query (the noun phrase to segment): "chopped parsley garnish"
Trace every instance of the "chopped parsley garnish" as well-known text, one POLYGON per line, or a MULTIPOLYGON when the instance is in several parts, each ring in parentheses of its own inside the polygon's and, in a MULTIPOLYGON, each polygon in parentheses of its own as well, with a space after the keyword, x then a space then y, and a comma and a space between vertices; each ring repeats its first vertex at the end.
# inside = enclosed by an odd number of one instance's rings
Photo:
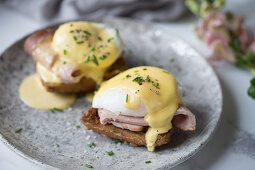
POLYGON ((73 33, 75 31, 71 30, 70 33, 73 33))
POLYGON ((109 43, 114 39, 113 36, 112 38, 110 38, 106 41, 109 43))
POLYGON ((146 165, 147 164, 151 163, 151 161, 145 161, 146 165))
POLYGON ((144 71, 148 69, 147 68, 143 68, 144 71))
POLYGON ((19 133, 24 129, 20 128, 16 130, 15 133, 19 133))
POLYGON ((63 64, 66 64, 68 62, 64 61, 63 64))
POLYGON ((98 67, 99 64, 97 59, 95 55, 92 56, 92 60, 98 67))
POLYGON ((142 77, 137 76, 139 77, 137 77, 131 81, 136 82, 139 84, 140 84, 142 79, 140 78, 142 77))
POLYGON ((128 101, 128 93, 126 96, 126 104, 128 101))
POLYGON ((67 54, 67 50, 65 48, 63 51, 64 55, 66 55, 67 54))
POLYGON ((83 41, 78 41, 77 44, 81 44, 85 42, 83 41))
POLYGON ((92 142, 88 144, 86 145, 91 148, 96 146, 94 142, 92 142))
POLYGON ((84 62, 84 63, 88 63, 90 60, 90 56, 87 56, 87 57, 84 62))
POLYGON ((91 51, 95 51, 95 47, 93 47, 92 46, 91 51))
POLYGON ((127 73, 126 78, 132 77, 128 74, 127 73))
POLYGON ((78 129, 82 127, 79 125, 76 126, 77 130, 78 129))
POLYGON ((163 71, 163 72, 169 74, 169 72, 164 70, 163 71))
POLYGON ((72 39, 77 40, 77 37, 75 36, 72 37, 74 38, 72 39))
POLYGON ((115 144, 122 143, 121 141, 115 141, 115 144))
POLYGON ((150 82, 150 78, 148 74, 145 80, 145 81, 150 82))
POLYGON ((98 37, 98 40, 101 41, 102 41, 102 39, 99 35, 98 37))
POLYGON ((102 55, 98 58, 101 60, 103 60, 107 58, 107 56, 106 55, 102 55))
POLYGON ((138 70, 133 71, 136 73, 140 71, 138 70))
POLYGON ((55 145, 58 147, 61 145, 57 144, 55 145))
POLYGON ((88 164, 83 165, 88 168, 93 168, 93 166, 88 164))
POLYGON ((55 111, 59 112, 63 112, 63 110, 58 108, 50 108, 52 109, 48 109, 53 113, 57 112, 55 111))
POLYGON ((91 33, 85 30, 83 32, 88 35, 91 35, 91 33))
POLYGON ((113 156, 114 154, 114 152, 110 151, 111 152, 106 151, 106 152, 109 156, 113 156))
POLYGON ((158 89, 161 89, 159 87, 159 83, 154 84, 156 83, 152 83, 152 85, 158 89))

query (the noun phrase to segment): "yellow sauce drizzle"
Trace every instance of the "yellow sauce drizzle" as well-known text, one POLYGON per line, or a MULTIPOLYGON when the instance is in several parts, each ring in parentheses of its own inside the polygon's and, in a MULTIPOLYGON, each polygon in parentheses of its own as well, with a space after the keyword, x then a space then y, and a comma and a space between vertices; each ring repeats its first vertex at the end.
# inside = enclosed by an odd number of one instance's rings
POLYGON ((69 107, 74 103, 76 99, 76 95, 74 94, 67 94, 69 95, 63 94, 58 94, 50 92, 47 92, 43 86, 42 85, 39 78, 36 74, 29 76, 25 79, 23 81, 20 86, 19 91, 20 98, 21 98, 23 102, 29 106, 37 109, 46 110, 53 109, 51 108, 65 109, 69 107))
POLYGON ((147 121, 150 126, 146 134, 146 139, 147 147, 149 151, 153 151, 154 149, 158 134, 167 133, 172 127, 171 121, 175 112, 178 108, 179 103, 181 103, 181 99, 177 91, 177 82, 174 76, 162 69, 154 67, 144 66, 140 66, 128 70, 116 76, 103 84, 94 97, 100 98, 105 92, 120 88, 128 91, 128 101, 123 102, 124 106, 130 109, 138 109, 142 100, 145 104, 146 108, 148 112, 145 116, 145 120, 147 121))
POLYGON ((55 33, 51 44, 54 50, 59 56, 53 67, 46 72, 42 67, 37 67, 37 71, 43 79, 44 81, 48 82, 59 83, 60 79, 59 74, 59 68, 64 65, 66 66, 74 64, 78 66, 79 70, 81 73, 78 78, 80 79, 85 76, 86 77, 91 78, 99 84, 103 81, 103 77, 105 72, 107 68, 113 64, 119 56, 122 50, 121 42, 119 45, 119 37, 117 33, 109 33, 106 28, 102 27, 96 23, 88 22, 70 22, 62 25, 57 29, 55 33), (47 73, 51 72, 52 74, 47 73), (116 43, 118 40, 118 44, 116 43))

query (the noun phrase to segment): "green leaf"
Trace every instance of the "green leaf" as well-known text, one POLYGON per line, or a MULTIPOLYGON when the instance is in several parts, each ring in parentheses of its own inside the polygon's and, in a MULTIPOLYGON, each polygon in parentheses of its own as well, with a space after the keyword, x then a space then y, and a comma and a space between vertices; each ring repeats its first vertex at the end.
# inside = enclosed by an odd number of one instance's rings
POLYGON ((88 164, 83 165, 88 168, 93 168, 93 166, 88 164))
POLYGON ((55 113, 55 111, 59 112, 63 112, 63 110, 58 108, 52 108, 48 110, 52 113, 55 113))
POLYGON ((250 81, 253 86, 255 86, 255 78, 254 78, 250 81))
POLYGON ((97 59, 95 55, 92 56, 92 60, 98 67, 99 64, 97 59))
POLYGON ((255 99, 255 77, 250 81, 251 83, 251 84, 248 90, 248 95, 254 99, 255 99))
POLYGON ((255 86, 251 85, 248 90, 248 95, 254 99, 255 99, 255 86))
POLYGON ((98 58, 101 60, 103 60, 107 58, 107 56, 106 55, 102 55, 98 58))
POLYGON ((192 13, 198 16, 200 16, 200 6, 196 1, 192 0, 186 0, 185 3, 186 5, 192 13))
POLYGON ((16 130, 15 133, 19 133, 24 129, 20 128, 16 130))
POLYGON ((222 8, 225 4, 225 0, 213 0, 215 1, 211 3, 213 3, 213 7, 217 9, 218 9, 222 8))
POLYGON ((110 38, 106 41, 109 43, 114 39, 113 36, 112 38, 110 38))
POLYGON ((146 82, 150 82, 150 78, 148 74, 145 80, 146 82))
POLYGON ((77 44, 83 44, 85 42, 83 41, 78 41, 77 44))
POLYGON ((63 51, 64 55, 66 55, 67 54, 67 50, 65 48, 63 51))
POLYGON ((106 151, 106 152, 109 156, 113 156, 114 154, 114 152, 110 151, 111 152, 106 151))
POLYGON ((101 41, 102 41, 102 39, 99 35, 98 37, 98 40, 101 41))
POLYGON ((122 143, 121 141, 115 141, 115 144, 122 143))
POLYGON ((137 82, 139 85, 141 81, 141 77, 137 76, 139 77, 137 77, 131 81, 136 82, 137 82))
POLYGON ((94 142, 89 143, 91 144, 87 144, 87 146, 91 148, 96 146, 94 142))
POLYGON ((91 35, 91 33, 85 30, 83 32, 88 35, 91 35))
POLYGON ((87 56, 84 62, 84 63, 88 63, 90 60, 90 56, 87 56))

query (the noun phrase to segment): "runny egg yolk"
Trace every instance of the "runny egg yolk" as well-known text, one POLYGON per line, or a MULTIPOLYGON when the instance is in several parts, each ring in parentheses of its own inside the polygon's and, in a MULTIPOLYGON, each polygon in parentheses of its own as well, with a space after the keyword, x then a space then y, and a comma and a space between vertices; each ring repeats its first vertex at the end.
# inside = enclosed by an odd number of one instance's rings
POLYGON ((144 118, 149 124, 149 128, 146 133, 146 141, 147 147, 149 151, 153 151, 155 147, 155 143, 159 134, 167 133, 172 127, 171 121, 180 103, 182 102, 177 90, 177 82, 174 76, 168 72, 162 69, 154 67, 143 66, 133 68, 121 73, 113 78, 103 83, 100 89, 96 92, 95 98, 99 98, 105 93, 117 89, 121 88, 127 92, 126 98, 123 102, 124 106, 129 109, 138 109, 142 100, 145 105, 148 112, 144 118))
POLYGON ((75 64, 81 73, 79 76, 81 78, 85 76, 94 80, 98 83, 98 84, 102 82, 104 74, 107 68, 113 64, 120 55, 123 50, 123 45, 118 34, 118 31, 114 29, 101 24, 90 22, 85 22, 82 21, 78 22, 72 22, 66 23, 62 25, 57 29, 55 33, 51 44, 54 51, 58 54, 58 58, 51 70, 44 71, 41 66, 37 66, 37 70, 41 76, 46 82, 61 83, 59 75, 59 71, 61 67, 70 65, 71 66, 75 64))

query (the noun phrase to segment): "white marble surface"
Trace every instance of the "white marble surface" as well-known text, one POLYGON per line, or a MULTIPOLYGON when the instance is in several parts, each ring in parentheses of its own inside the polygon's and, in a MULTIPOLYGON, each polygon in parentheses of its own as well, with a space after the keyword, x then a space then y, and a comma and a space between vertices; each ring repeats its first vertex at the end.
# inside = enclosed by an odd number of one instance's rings
MULTIPOLYGON (((224 100, 223 114, 219 126, 211 140, 205 147, 194 156, 183 163, 172 169, 176 170, 197 169, 219 170, 232 169, 230 170, 249 169, 255 169, 255 126, 254 122, 255 118, 255 101, 248 97, 246 92, 249 85, 249 81, 252 77, 247 71, 236 68, 236 67, 226 63, 222 63, 215 68, 220 79, 223 90, 224 100)), ((0 19, 1 23, 0 30, 0 53, 18 39, 30 32, 40 28, 45 25, 20 15, 14 11, 4 8, 0 3, 0 19)), ((204 56, 209 53, 209 49, 195 37, 192 31, 192 26, 197 20, 192 17, 190 18, 184 18, 177 22, 169 24, 157 24, 157 26, 169 31, 169 33, 174 34, 187 41, 204 56)), ((38 170, 43 169, 26 160, 10 150, 2 143, 0 141, 0 170, 25 170, 29 169, 38 170)), ((242 1, 238 0, 229 0, 225 8, 234 11, 247 17, 247 26, 251 28, 255 23, 254 17, 255 13, 254 9, 255 5, 255 0, 246 0, 242 1)))

